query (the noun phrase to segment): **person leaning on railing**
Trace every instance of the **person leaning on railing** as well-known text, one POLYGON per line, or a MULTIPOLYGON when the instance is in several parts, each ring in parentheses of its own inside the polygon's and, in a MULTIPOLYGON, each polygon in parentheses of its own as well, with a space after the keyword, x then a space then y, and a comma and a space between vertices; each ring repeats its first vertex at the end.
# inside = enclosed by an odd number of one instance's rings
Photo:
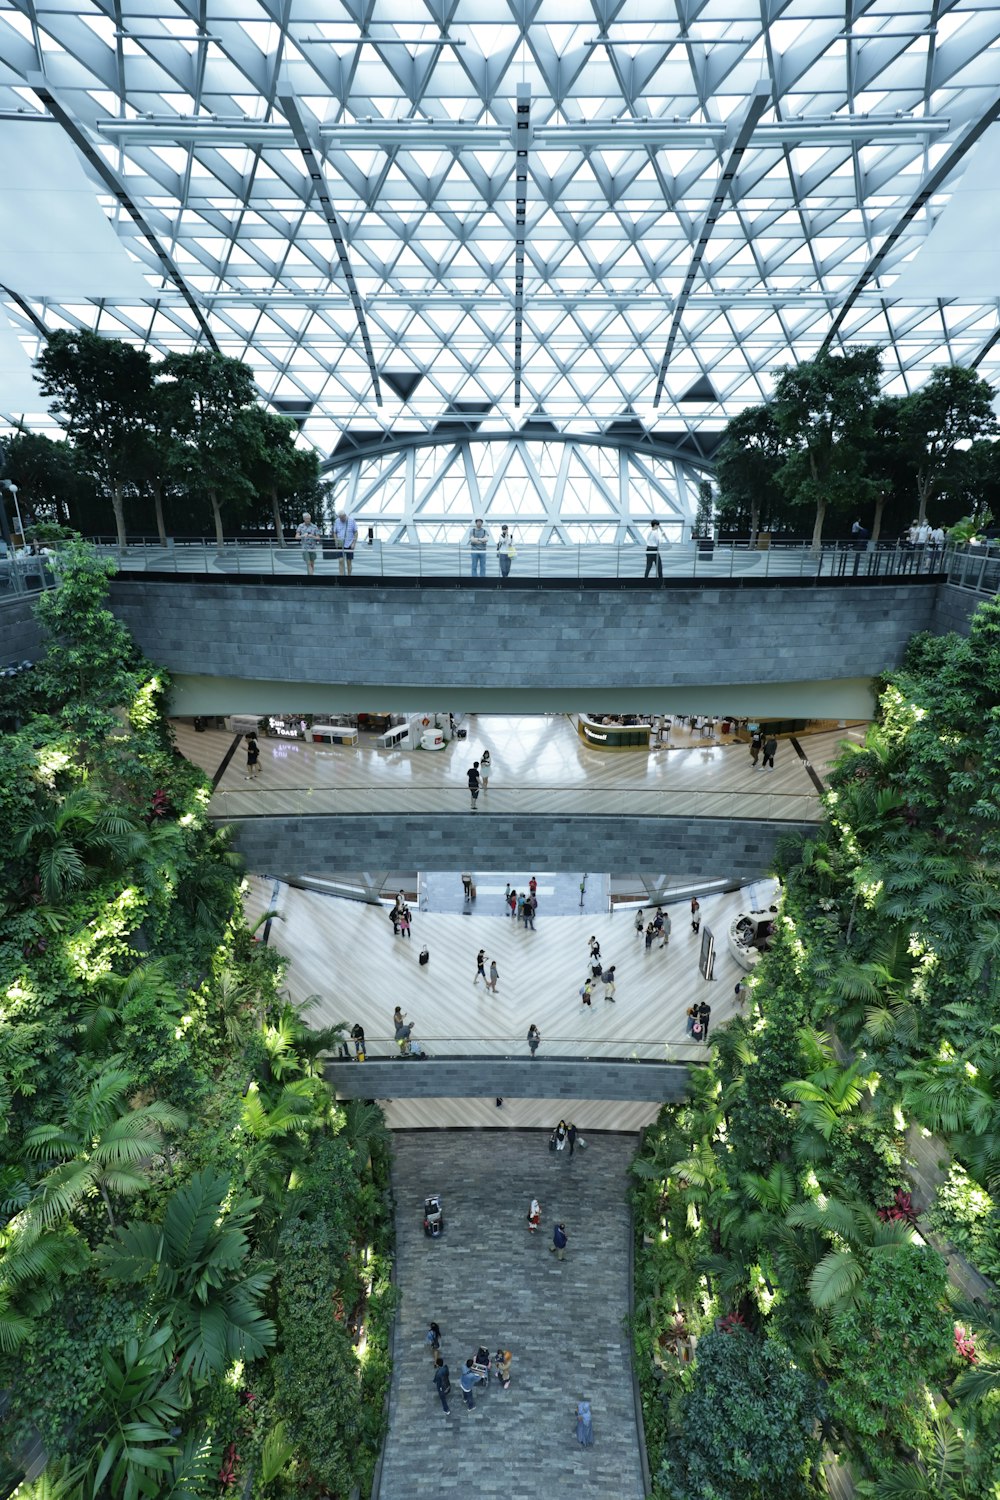
POLYGON ((358 529, 356 521, 344 510, 340 510, 333 528, 335 545, 339 550, 339 572, 342 577, 346 569, 347 575, 351 576, 354 550, 357 541, 358 529))

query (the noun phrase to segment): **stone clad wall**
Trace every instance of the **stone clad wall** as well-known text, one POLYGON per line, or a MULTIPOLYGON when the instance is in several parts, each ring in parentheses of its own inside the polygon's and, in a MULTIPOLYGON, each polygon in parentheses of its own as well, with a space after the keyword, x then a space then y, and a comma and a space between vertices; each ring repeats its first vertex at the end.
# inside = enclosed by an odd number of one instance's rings
POLYGON ((340 1098, 487 1098, 497 1094, 510 1098, 629 1100, 634 1102, 679 1101, 687 1096, 689 1068, 682 1064, 583 1060, 562 1061, 546 1060, 541 1052, 535 1060, 488 1057, 374 1060, 360 1064, 330 1059, 324 1074, 340 1098))
POLYGON ((42 631, 34 619, 33 608, 38 595, 0 600, 0 667, 26 660, 35 661, 43 654, 42 631))
POLYGON ((813 836, 817 824, 716 818, 506 815, 469 812, 463 788, 456 788, 455 814, 381 813, 336 815, 304 814, 225 819, 236 835, 236 846, 253 872, 271 876, 328 875, 346 870, 383 869, 455 870, 467 867, 489 869, 541 867, 557 870, 601 869, 656 873, 669 869, 672 881, 725 878, 742 881, 756 879, 770 867, 778 838, 789 835, 813 836))
POLYGON ((335 579, 264 581, 233 577, 122 574, 112 585, 112 605, 147 654, 173 673, 370 687, 482 687, 586 691, 740 683, 776 683, 868 678, 898 665, 908 638, 930 625, 936 589, 927 582, 816 584, 808 580, 727 587, 724 580, 702 586, 576 585, 570 588, 456 584, 398 580, 399 587, 356 580, 341 587, 335 579))

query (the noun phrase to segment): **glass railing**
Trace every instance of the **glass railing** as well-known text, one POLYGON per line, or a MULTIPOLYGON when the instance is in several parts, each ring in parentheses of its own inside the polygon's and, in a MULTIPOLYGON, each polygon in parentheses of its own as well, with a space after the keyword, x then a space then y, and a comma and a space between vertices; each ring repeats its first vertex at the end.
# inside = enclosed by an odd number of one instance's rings
POLYGON ((53 567, 47 559, 39 557, 24 558, 14 557, 0 555, 0 600, 27 595, 36 595, 59 585, 60 580, 57 567, 53 567))
MULTIPOLYGON (((766 792, 767 772, 756 778, 761 785, 736 791, 650 790, 627 787, 510 787, 494 784, 479 796, 475 817, 501 815, 627 817, 688 817, 799 823, 818 821, 822 812, 817 793, 766 792)), ((373 785, 337 788, 269 788, 259 780, 250 785, 216 791, 211 802, 211 815, 225 819, 301 814, 333 816, 364 815, 373 813, 443 815, 472 814, 467 787, 457 784, 437 787, 373 785)))
POLYGON ((948 551, 945 572, 948 583, 988 595, 993 595, 1000 592, 1000 547, 995 544, 979 546, 972 546, 948 551))
MULTIPOLYGON (((444 543, 388 543, 359 544, 352 557, 352 578, 361 580, 403 578, 478 578, 500 584, 536 579, 644 579, 647 561, 645 549, 638 544, 518 545, 506 575, 501 573, 501 560, 492 549, 483 557, 464 545, 444 543)), ((796 578, 860 580, 934 574, 943 570, 945 549, 829 542, 816 551, 806 544, 775 545, 763 552, 742 544, 703 544, 691 541, 665 548, 661 553, 663 580, 702 578, 796 578)), ((283 577, 308 577, 307 562, 299 546, 233 537, 222 544, 202 541, 177 541, 166 546, 151 540, 136 541, 121 550, 111 537, 96 537, 94 543, 117 560, 122 570, 283 577)), ((315 569, 317 576, 339 578, 341 553, 328 541, 319 546, 315 569)), ((654 587, 659 581, 654 568, 647 581, 654 587)))
MULTIPOLYGON (((556 1061, 683 1063, 705 1062, 707 1054, 707 1044, 688 1036, 661 1039, 637 1039, 619 1038, 602 1041, 584 1036, 542 1038, 537 1049, 537 1060, 556 1061)), ((364 1047, 365 1061, 444 1059, 479 1059, 486 1056, 502 1060, 530 1060, 531 1053, 525 1036, 466 1036, 422 1035, 416 1026, 409 1040, 407 1052, 393 1037, 366 1037, 364 1047)), ((342 1049, 335 1049, 326 1055, 330 1063, 356 1060, 355 1042, 349 1039, 342 1049)), ((595 997, 594 1008, 603 1008, 604 1002, 595 997)))

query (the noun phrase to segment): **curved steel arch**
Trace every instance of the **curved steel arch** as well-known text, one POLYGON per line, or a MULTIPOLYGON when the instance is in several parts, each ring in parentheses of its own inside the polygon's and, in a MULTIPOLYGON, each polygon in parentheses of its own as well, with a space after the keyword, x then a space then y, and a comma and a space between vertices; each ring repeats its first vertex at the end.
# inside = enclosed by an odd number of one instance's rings
MULTIPOLYGON (((161 244, 154 231, 118 176, 92 144, 75 119, 56 99, 43 75, 29 74, 26 80, 40 101, 67 134, 110 191, 131 216, 162 266, 165 274, 183 296, 206 340, 216 354, 222 352, 195 298, 169 253, 161 244)), ((150 301, 156 302, 156 294, 150 289, 150 301)))
POLYGON ((659 443, 653 437, 645 441, 634 437, 558 432, 541 432, 502 430, 465 431, 457 426, 448 430, 422 433, 413 432, 359 444, 331 454, 321 465, 321 472, 326 474, 361 461, 429 447, 437 447, 461 443, 505 443, 517 440, 533 444, 562 444, 601 448, 682 463, 690 467, 715 472, 715 459, 696 454, 672 444, 659 443))
POLYGON ((879 249, 870 259, 849 293, 821 345, 820 351, 825 352, 839 332, 847 316, 859 295, 878 272, 888 253, 911 221, 959 164, 968 152, 980 139, 988 128, 1000 118, 1000 94, 991 105, 942 158, 938 164, 924 179, 919 189, 879 249))

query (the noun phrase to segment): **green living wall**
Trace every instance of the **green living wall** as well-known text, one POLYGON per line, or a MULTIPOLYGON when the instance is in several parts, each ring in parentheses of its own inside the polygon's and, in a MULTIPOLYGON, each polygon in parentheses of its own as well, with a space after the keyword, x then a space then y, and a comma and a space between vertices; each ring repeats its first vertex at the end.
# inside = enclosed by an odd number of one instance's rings
POLYGON ((715 1036, 707 1068, 696 1070, 690 1100, 664 1109, 633 1165, 637 1234, 635 1344, 655 1493, 673 1500, 753 1500, 824 1493, 823 1450, 850 1465, 861 1495, 1000 1498, 1000 1321, 995 1304, 963 1304, 950 1286, 946 1261, 920 1231, 942 1235, 990 1276, 1000 1272, 1000 806, 1000 604, 979 608, 969 637, 914 638, 902 670, 882 686, 878 716, 863 747, 847 747, 829 779, 825 820, 814 839, 787 852, 782 862, 783 895, 772 948, 753 973, 743 1013, 715 1036), (929 1214, 918 1222, 907 1178, 907 1130, 938 1135, 947 1177, 929 1214))
POLYGON ((33 1451, 49 1456, 44 1477, 18 1493, 58 1500, 206 1497, 229 1492, 263 1497, 368 1494, 381 1437, 392 1307, 386 1133, 379 1111, 361 1103, 339 1108, 322 1077, 321 1054, 333 1035, 312 1030, 281 992, 281 961, 245 924, 239 863, 204 815, 211 790, 201 773, 173 751, 163 708, 168 683, 136 650, 105 605, 109 566, 75 544, 61 554, 61 585, 37 606, 50 644, 34 670, 0 682, 0 874, 0 1390, 7 1393, 0 1436, 5 1494, 33 1451))

